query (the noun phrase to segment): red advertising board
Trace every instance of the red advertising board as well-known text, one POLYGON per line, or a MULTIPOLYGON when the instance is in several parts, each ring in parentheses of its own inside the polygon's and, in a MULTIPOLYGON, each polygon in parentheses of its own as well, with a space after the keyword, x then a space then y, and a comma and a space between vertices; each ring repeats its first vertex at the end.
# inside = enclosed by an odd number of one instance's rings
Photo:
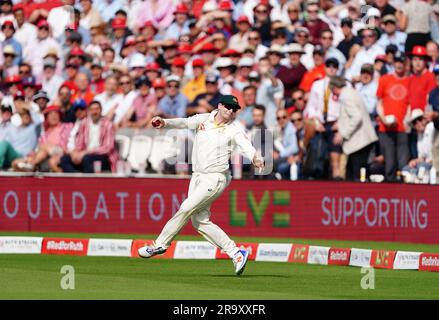
MULTIPOLYGON (((212 220, 232 236, 277 237, 386 241, 428 243, 439 244, 439 187, 427 185, 382 184, 368 184, 340 182, 294 181, 239 181, 235 180, 211 206, 212 220)), ((0 177, 0 231, 81 232, 158 234, 168 219, 175 213, 186 196, 189 180, 184 179, 133 178, 10 177, 0 177)), ((182 230, 182 234, 197 234, 190 224, 182 230)))
POLYGON ((83 256, 87 255, 88 245, 89 239, 59 238, 44 238, 42 246, 42 254, 70 255, 76 255, 83 256))
POLYGON ((396 251, 378 250, 372 250, 371 259, 370 265, 375 268, 389 269, 393 269, 394 260, 396 255, 396 251))
MULTIPOLYGON (((248 251, 249 252, 249 256, 248 259, 251 260, 255 260, 257 252, 258 247, 258 243, 239 243, 239 242, 235 244, 241 249, 244 249, 248 251)), ((225 253, 221 250, 218 249, 216 252, 216 259, 230 259, 230 257, 225 253)))
POLYGON ((419 270, 422 271, 432 271, 439 272, 439 254, 422 253, 419 258, 419 270))
POLYGON ((342 248, 330 248, 328 256, 328 264, 331 265, 342 265, 346 266, 349 265, 350 257, 350 249, 342 248))

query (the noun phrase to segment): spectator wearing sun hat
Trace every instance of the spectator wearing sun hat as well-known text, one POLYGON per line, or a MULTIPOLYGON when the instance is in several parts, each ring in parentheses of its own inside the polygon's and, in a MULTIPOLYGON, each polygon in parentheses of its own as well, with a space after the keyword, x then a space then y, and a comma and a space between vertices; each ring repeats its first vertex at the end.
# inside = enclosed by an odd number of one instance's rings
POLYGON ((6 76, 16 74, 18 73, 18 65, 15 65, 14 62, 16 55, 16 53, 13 47, 9 45, 7 45, 3 47, 3 61, 2 76, 3 80, 6 76))
POLYGON ((297 43, 292 43, 288 45, 288 46, 286 51, 289 57, 289 66, 281 66, 278 71, 277 76, 282 82, 285 88, 284 97, 290 97, 293 89, 299 87, 301 81, 304 75, 308 71, 305 67, 300 61, 301 56, 305 53, 301 45, 297 43))
MULTIPOLYGON (((23 57, 23 52, 22 45, 16 40, 14 36, 16 28, 15 23, 11 20, 6 20, 1 24, 1 29, 5 37, 1 44, 1 45, 3 49, 7 46, 12 46, 14 50, 15 54, 13 62, 14 65, 18 65, 21 61, 23 57)), ((0 63, 4 63, 2 59, 0 59, 0 63)))
POLYGON ((166 95, 159 101, 157 114, 164 118, 184 118, 186 115, 186 110, 188 103, 188 101, 185 95, 179 92, 181 78, 175 75, 171 75, 166 78, 166 95))

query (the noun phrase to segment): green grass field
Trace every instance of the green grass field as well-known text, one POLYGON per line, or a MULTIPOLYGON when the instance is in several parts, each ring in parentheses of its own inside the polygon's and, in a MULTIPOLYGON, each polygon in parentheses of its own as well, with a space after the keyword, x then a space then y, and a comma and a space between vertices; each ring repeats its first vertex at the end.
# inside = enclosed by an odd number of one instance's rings
MULTIPOLYGON (((84 257, 45 255, 21 255, 1 254, 0 262, 0 299, 439 299, 439 274, 419 271, 375 270, 375 290, 363 290, 360 286, 361 278, 365 275, 360 272, 361 268, 347 267, 307 265, 288 263, 275 263, 250 261, 243 276, 235 277, 232 262, 227 260, 174 260, 152 259, 148 260, 128 258, 108 257, 84 257), (75 270, 75 290, 61 290, 60 282, 63 275, 59 271, 63 265, 72 265, 75 270)), ((439 252, 439 245, 425 245, 392 243, 296 239, 234 238, 238 241, 273 242, 292 242, 331 246, 439 252)), ((45 236, 125 238, 155 238, 147 235, 116 235, 64 234, 44 233, 45 236)), ((44 235, 39 233, 0 233, 0 236, 9 235, 44 235)), ((179 236, 179 240, 203 240, 199 237, 179 236)))

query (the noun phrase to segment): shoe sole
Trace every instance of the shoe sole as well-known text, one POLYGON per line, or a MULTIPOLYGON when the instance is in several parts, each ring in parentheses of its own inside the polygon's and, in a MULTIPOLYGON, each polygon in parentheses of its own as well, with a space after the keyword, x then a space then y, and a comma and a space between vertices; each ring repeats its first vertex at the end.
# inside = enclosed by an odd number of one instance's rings
POLYGON ((248 261, 248 259, 249 253, 247 252, 245 256, 245 260, 242 268, 236 272, 237 277, 238 276, 242 275, 243 271, 244 272, 246 265, 248 261))

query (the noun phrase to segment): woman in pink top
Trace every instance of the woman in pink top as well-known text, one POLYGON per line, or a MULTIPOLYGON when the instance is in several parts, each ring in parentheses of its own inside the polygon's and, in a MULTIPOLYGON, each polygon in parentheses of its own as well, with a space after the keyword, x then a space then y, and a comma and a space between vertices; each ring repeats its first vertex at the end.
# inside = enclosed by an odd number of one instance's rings
POLYGON ((31 153, 25 160, 25 164, 21 166, 24 171, 34 171, 37 165, 41 164, 44 160, 48 159, 50 164, 53 160, 52 158, 60 158, 67 150, 67 144, 70 132, 73 126, 73 123, 61 123, 61 110, 59 106, 52 105, 47 107, 44 111, 45 120, 43 124, 43 130, 40 136, 36 152, 31 153))
POLYGON ((137 27, 139 28, 144 25, 148 21, 152 21, 155 26, 160 29, 166 29, 173 21, 174 17, 173 12, 174 14, 175 9, 171 0, 150 0, 148 1, 144 1, 140 8, 139 13, 137 17, 137 27))

